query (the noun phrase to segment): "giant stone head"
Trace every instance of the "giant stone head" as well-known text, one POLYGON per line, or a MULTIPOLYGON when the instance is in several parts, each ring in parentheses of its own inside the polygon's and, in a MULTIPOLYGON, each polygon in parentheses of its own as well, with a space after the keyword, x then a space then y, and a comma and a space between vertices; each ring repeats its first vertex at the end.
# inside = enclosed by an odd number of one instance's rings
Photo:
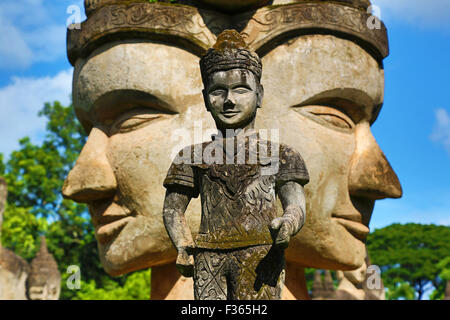
MULTIPOLYGON (((86 0, 88 19, 77 29, 68 31, 68 56, 75 69, 73 83, 73 102, 77 116, 90 136, 64 185, 63 195, 76 201, 88 203, 98 242, 100 258, 106 271, 113 276, 148 267, 164 266, 174 262, 176 252, 166 234, 162 219, 162 209, 165 191, 162 182, 176 152, 184 146, 194 143, 193 135, 207 140, 214 125, 204 108, 199 59, 215 41, 217 34, 226 29, 236 29, 244 36, 250 48, 258 53, 263 63, 262 83, 265 98, 254 125, 258 128, 279 129, 281 142, 293 147, 303 155, 310 174, 310 182, 306 187, 307 218, 303 230, 292 240, 287 252, 288 265, 341 270, 355 270, 365 262, 365 240, 375 201, 379 199, 401 197, 402 191, 398 179, 371 132, 371 125, 375 122, 383 103, 384 89, 383 59, 388 55, 387 33, 383 24, 368 13, 369 0, 311 1, 245 1, 244 9, 227 1, 192 1, 179 5, 130 1, 86 0)), ((186 212, 192 230, 198 230, 200 215, 199 201, 193 201, 186 212)), ((286 274, 289 288, 289 267, 286 274)))

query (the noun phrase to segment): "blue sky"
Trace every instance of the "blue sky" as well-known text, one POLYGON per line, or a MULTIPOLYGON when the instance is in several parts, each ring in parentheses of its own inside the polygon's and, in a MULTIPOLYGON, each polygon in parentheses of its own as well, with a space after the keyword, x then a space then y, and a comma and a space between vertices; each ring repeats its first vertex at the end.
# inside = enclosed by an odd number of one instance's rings
MULTIPOLYGON (((450 0, 374 0, 373 3, 379 6, 382 19, 388 27, 391 53, 384 63, 386 75, 385 103, 378 120, 373 126, 374 135, 397 173, 403 186, 404 196, 399 200, 384 200, 377 202, 370 226, 372 230, 397 222, 432 223, 450 225, 450 100, 447 96, 450 92, 450 0)), ((73 4, 83 9, 82 0, 1 0, 0 8, 0 151, 6 155, 18 147, 18 139, 28 135, 36 142, 40 141, 45 129, 45 121, 37 116, 45 101, 60 100, 64 105, 70 102, 72 68, 66 58, 65 46, 66 24, 71 15, 66 10, 73 4)), ((82 9, 81 19, 85 19, 82 9)))

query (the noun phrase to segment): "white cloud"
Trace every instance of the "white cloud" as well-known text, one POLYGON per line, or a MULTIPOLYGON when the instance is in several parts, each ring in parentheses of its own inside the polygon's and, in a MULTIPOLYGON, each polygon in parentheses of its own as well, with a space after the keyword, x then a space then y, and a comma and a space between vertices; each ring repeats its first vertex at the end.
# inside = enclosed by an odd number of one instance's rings
POLYGON ((401 20, 419 27, 450 28, 450 0, 429 0, 431 1, 423 0, 372 0, 372 4, 380 7, 381 11, 381 17, 383 20, 390 19, 401 20))
POLYGON ((432 134, 431 139, 436 142, 441 143, 448 153, 450 154, 450 116, 446 110, 442 108, 440 108, 435 111, 436 123, 432 134))
POLYGON ((34 62, 50 62, 59 59, 64 59, 66 54, 66 20, 70 16, 67 12, 67 7, 71 5, 76 5, 83 9, 82 4, 80 0, 59 0, 56 2, 53 0, 0 0, 0 69, 24 69, 31 66, 34 62))
POLYGON ((0 152, 7 156, 18 147, 18 140, 24 136, 37 137, 43 134, 45 129, 45 118, 38 117, 38 113, 43 107, 45 102, 51 102, 58 100, 64 105, 70 104, 70 99, 73 69, 68 69, 60 72, 56 75, 52 77, 32 78, 25 78, 13 77, 11 84, 0 89, 0 152))

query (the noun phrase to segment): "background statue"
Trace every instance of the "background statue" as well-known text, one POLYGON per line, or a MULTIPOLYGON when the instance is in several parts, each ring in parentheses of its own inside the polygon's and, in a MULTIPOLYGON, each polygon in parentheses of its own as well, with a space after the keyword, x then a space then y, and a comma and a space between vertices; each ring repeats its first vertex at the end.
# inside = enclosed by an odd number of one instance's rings
MULTIPOLYGON (((41 236, 41 242, 40 249, 30 266, 25 260, 10 250, 2 247, 0 242, 0 300, 58 300, 60 292, 61 278, 56 262, 52 255, 48 251, 46 245, 45 238, 41 236)), ((7 198, 7 185, 4 179, 0 177, 0 240, 1 235, 3 216, 7 198)))
POLYGON ((61 289, 61 276, 59 272, 58 267, 54 258, 48 251, 46 243, 45 237, 41 235, 40 249, 31 263, 31 271, 27 280, 28 294, 30 300, 58 300, 61 289))
MULTIPOLYGON (((96 231, 101 262, 110 275, 118 275, 152 266, 152 298, 193 298, 176 295, 187 282, 179 277, 175 268, 176 251, 167 237, 161 215, 164 196, 163 181, 168 168, 178 150, 187 145, 206 141, 215 125, 204 109, 201 94, 202 85, 198 61, 224 29, 236 29, 244 36, 250 48, 260 55, 265 70, 261 81, 265 89, 265 99, 255 122, 255 128, 280 129, 280 142, 291 146, 303 156, 310 175, 310 182, 305 188, 307 218, 302 232, 292 239, 286 254, 286 293, 290 298, 308 299, 303 268, 308 267, 336 270, 352 270, 362 266, 365 256, 365 240, 375 200, 401 197, 402 191, 397 177, 370 131, 381 109, 384 93, 383 59, 388 55, 387 33, 383 23, 369 29, 368 20, 373 18, 367 11, 369 4, 368 0, 340 1, 273 1, 271 7, 254 1, 258 8, 247 12, 236 9, 231 15, 223 13, 223 1, 208 1, 215 9, 195 0, 184 6, 136 1, 99 1, 86 1, 88 19, 77 29, 68 31, 68 58, 74 66, 73 102, 77 116, 89 134, 89 138, 75 166, 68 176, 63 189, 63 195, 76 201, 88 203, 96 231), (191 135, 199 131, 198 122, 203 126, 203 134, 196 142, 191 135)), ((186 218, 194 234, 200 225, 200 203, 194 200, 187 209, 186 218)))
POLYGON ((6 205, 7 195, 7 185, 4 179, 0 177, 0 300, 26 300, 26 282, 30 267, 26 261, 8 249, 2 247, 1 242, 1 234, 3 218, 3 213, 6 205))

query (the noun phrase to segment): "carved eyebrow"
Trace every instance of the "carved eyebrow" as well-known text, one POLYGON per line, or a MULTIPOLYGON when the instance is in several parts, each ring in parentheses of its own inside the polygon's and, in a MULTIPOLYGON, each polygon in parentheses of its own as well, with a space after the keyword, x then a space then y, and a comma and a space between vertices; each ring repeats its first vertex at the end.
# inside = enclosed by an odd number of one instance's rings
POLYGON ((134 109, 138 107, 151 109, 162 113, 171 114, 177 114, 176 110, 166 102, 146 92, 134 90, 114 90, 105 94, 95 101, 92 110, 95 119, 101 123, 112 121, 128 110, 134 109))
POLYGON ((338 107, 347 113, 356 123, 365 118, 369 120, 371 125, 376 120, 382 105, 376 105, 374 100, 368 94, 361 90, 352 88, 338 88, 335 89, 324 91, 311 97, 297 105, 293 106, 293 108, 301 107, 309 105, 316 105, 333 106, 338 107))

